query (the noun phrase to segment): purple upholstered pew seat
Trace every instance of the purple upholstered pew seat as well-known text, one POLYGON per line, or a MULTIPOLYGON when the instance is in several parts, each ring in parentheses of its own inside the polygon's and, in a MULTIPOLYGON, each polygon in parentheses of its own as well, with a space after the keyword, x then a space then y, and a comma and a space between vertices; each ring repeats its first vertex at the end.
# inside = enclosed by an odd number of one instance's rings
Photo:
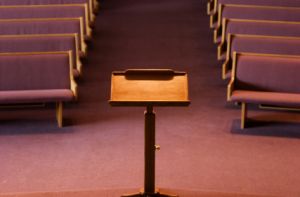
POLYGON ((71 58, 70 56, 70 52, 41 52, 39 53, 0 53, 0 103, 3 104, 30 103, 53 102, 57 104, 57 120, 60 127, 62 126, 62 107, 64 101, 71 101, 76 98, 77 93, 76 90, 76 85, 71 71, 72 67, 70 63, 71 58))
POLYGON ((0 35, 0 53, 23 52, 40 52, 63 51, 72 51, 72 56, 73 74, 76 79, 81 73, 81 68, 82 64, 81 64, 78 51, 77 34, 42 34, 36 35, 31 35, 0 35))
POLYGON ((300 55, 300 37, 272 36, 247 35, 240 34, 230 34, 228 40, 228 45, 227 50, 226 59, 222 67, 222 75, 223 79, 230 78, 231 74, 232 63, 233 55, 233 51, 238 52, 262 53, 293 55, 300 55))
POLYGON ((83 21, 83 26, 84 34, 86 38, 90 38, 91 36, 92 31, 89 25, 90 22, 88 16, 88 11, 86 5, 82 4, 63 4, 59 5, 32 5, 28 6, 28 5, 23 6, 19 5, 15 6, 0 6, 0 19, 15 19, 38 18, 77 18, 82 17, 83 21))
POLYGON ((82 4, 87 6, 88 10, 89 20, 93 22, 94 22, 95 18, 95 16, 93 13, 93 12, 95 8, 93 6, 93 0, 0 0, 0 6, 4 6, 23 5, 50 5, 57 4, 55 5, 64 4, 82 4))
POLYGON ((83 34, 82 19, 80 18, 55 18, 53 19, 8 19, 0 20, 0 35, 11 35, 34 34, 71 34, 77 34, 79 47, 80 51, 80 55, 85 55, 87 48, 83 38, 83 34))
POLYGON ((266 54, 244 53, 234 53, 234 57, 233 74, 230 82, 228 86, 228 100, 235 102, 242 102, 241 128, 244 128, 247 115, 247 103, 262 104, 289 107, 300 107, 300 56, 266 54))
POLYGON ((216 28, 214 33, 215 41, 218 36, 218 32, 222 32, 222 21, 224 18, 229 19, 238 19, 261 20, 284 21, 292 21, 299 22, 300 20, 300 7, 286 7, 266 6, 262 6, 240 5, 232 5, 224 4, 226 5, 219 6, 219 11, 217 24, 217 28, 216 28))
POLYGON ((217 24, 214 22, 217 20, 219 13, 218 14, 218 9, 220 5, 230 4, 241 5, 249 5, 266 6, 270 6, 289 7, 300 7, 300 1, 296 0, 246 0, 248 1, 242 0, 215 0, 207 6, 209 10, 207 12, 209 13, 210 17, 210 27, 212 28, 216 27, 217 24))
POLYGON ((227 19, 223 21, 223 26, 222 37, 221 42, 218 47, 218 58, 221 59, 220 53, 221 54, 222 54, 226 53, 227 47, 227 43, 228 35, 231 34, 239 34, 256 35, 279 36, 284 36, 299 37, 300 35, 300 22, 296 22, 274 21, 251 20, 240 19, 227 19))

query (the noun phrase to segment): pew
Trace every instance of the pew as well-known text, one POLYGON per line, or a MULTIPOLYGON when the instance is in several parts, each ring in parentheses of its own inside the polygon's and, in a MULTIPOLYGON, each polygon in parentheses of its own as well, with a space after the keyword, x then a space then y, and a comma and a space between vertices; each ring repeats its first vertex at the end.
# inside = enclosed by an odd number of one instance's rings
POLYGON ((300 55, 300 37, 276 36, 251 35, 242 34, 228 34, 227 44, 226 59, 222 66, 222 78, 225 79, 230 78, 231 72, 233 55, 233 51, 238 52, 258 53, 275 54, 298 55, 300 55))
POLYGON ((73 74, 75 78, 80 77, 82 69, 82 65, 79 56, 78 47, 78 43, 77 34, 36 34, 38 35, 32 34, 24 35, 0 35, 0 53, 21 52, 40 52, 63 51, 71 51, 73 68, 73 74))
POLYGON ((86 5, 88 9, 88 13, 90 21, 94 22, 95 18, 94 11, 96 8, 94 8, 94 4, 96 4, 92 2, 95 0, 0 0, 0 6, 4 6, 23 5, 43 5, 62 4, 82 4, 86 5))
POLYGON ((38 18, 71 18, 82 17, 83 20, 84 34, 87 39, 91 38, 92 31, 90 26, 90 22, 88 16, 88 10, 86 5, 84 4, 61 4, 59 5, 28 5, 0 6, 0 19, 15 19, 38 18))
POLYGON ((217 18, 219 13, 218 14, 218 9, 220 5, 228 4, 237 5, 251 5, 266 6, 270 6, 289 7, 300 7, 300 1, 296 0, 247 0, 249 1, 241 0, 213 0, 212 2, 208 2, 207 5, 207 12, 210 16, 210 27, 213 28, 214 26, 212 25, 217 18))
POLYGON ((275 21, 256 20, 236 19, 228 19, 224 18, 223 21, 222 30, 222 34, 218 48, 218 60, 222 60, 224 56, 220 55, 226 53, 227 47, 227 42, 228 34, 247 34, 258 35, 281 36, 286 36, 299 37, 300 35, 300 22, 275 21))
POLYGON ((300 21, 300 7, 292 7, 272 6, 268 6, 246 5, 241 5, 219 4, 218 18, 217 22, 215 22, 213 26, 215 27, 215 35, 218 30, 222 28, 222 20, 223 18, 230 19, 239 19, 262 20, 285 21, 300 21))
POLYGON ((241 129, 245 128, 247 116, 247 104, 258 104, 287 107, 300 107, 300 56, 287 55, 269 54, 247 53, 238 53, 234 52, 233 59, 233 66, 231 79, 227 88, 227 100, 229 101, 241 103, 241 129))
POLYGON ((81 16, 80 18, 58 18, 36 19, 4 19, 0 20, 0 35, 9 35, 32 34, 68 34, 72 34, 76 33, 77 35, 80 52, 80 56, 85 56, 87 51, 87 46, 84 41, 83 28, 83 24, 81 16))
POLYGON ((63 110, 63 102, 73 101, 77 96, 77 86, 73 78, 70 51, 66 52, 46 52, 14 53, 0 53, 0 104, 6 105, 10 104, 43 103, 56 103, 56 114, 57 122, 59 127, 63 127, 63 118, 62 114, 63 110))

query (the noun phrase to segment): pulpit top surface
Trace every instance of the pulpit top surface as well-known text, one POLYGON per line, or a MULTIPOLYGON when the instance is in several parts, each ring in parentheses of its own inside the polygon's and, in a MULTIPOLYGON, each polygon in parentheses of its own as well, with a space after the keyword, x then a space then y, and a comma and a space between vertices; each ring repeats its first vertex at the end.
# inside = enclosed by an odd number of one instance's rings
POLYGON ((188 96, 188 78, 186 72, 179 72, 168 69, 129 69, 129 70, 113 72, 111 82, 111 97, 109 103, 113 106, 145 106, 149 105, 156 106, 187 106, 190 102, 188 96))

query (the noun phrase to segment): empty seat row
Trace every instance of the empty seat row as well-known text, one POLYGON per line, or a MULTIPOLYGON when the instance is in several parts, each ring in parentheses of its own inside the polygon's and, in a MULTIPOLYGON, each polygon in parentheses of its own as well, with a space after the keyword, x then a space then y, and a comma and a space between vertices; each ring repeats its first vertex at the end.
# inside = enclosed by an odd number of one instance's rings
POLYGON ((55 5, 64 4, 86 4, 87 7, 89 11, 89 16, 93 21, 95 18, 95 17, 94 13, 98 11, 99 7, 99 4, 97 0, 0 0, 0 6, 5 6, 24 5, 48 5, 57 4, 55 5))
POLYGON ((92 22, 88 16, 88 10, 85 4, 62 4, 58 5, 41 5, 19 6, 0 6, 0 20, 7 19, 44 19, 51 18, 49 19, 56 18, 81 18, 83 25, 84 36, 90 39, 92 32, 90 25, 92 22))
POLYGON ((233 68, 231 80, 228 85, 228 92, 227 97, 229 101, 237 102, 241 103, 241 128, 245 128, 247 117, 247 104, 249 103, 270 105, 284 107, 300 108, 300 56, 271 54, 253 53, 240 53, 234 52, 233 68))
POLYGON ((223 5, 226 4, 245 5, 267 6, 287 7, 298 7, 300 6, 300 2, 296 0, 247 0, 249 1, 241 0, 208 0, 207 5, 207 13, 210 17, 210 20, 213 20, 213 18, 217 18, 218 16, 218 8, 223 5))
POLYGON ((222 35, 223 32, 227 27, 222 28, 224 23, 225 27, 227 25, 226 21, 233 19, 257 20, 267 20, 285 22, 300 22, 300 7, 287 7, 265 6, 257 6, 249 5, 251 6, 241 5, 226 5, 220 6, 224 9, 218 13, 218 19, 215 26, 214 35, 214 40, 216 44, 221 40, 217 38, 222 35))
POLYGON ((270 105, 274 107, 286 107, 295 108, 299 107, 300 101, 298 82, 300 78, 300 21, 300 2, 292 0, 253 0, 249 1, 233 0, 208 0, 207 5, 207 12, 210 17, 210 26, 213 30, 214 43, 218 43, 217 59, 222 61, 222 79, 229 79, 229 83, 227 89, 227 100, 241 104, 242 111, 241 116, 241 128, 245 127, 247 112, 247 104, 252 103, 260 105, 270 105))
POLYGON ((52 50, 61 50, 66 47, 68 48, 72 47, 73 57, 77 59, 77 64, 74 68, 75 73, 74 73, 77 78, 81 73, 81 66, 80 61, 78 56, 85 56, 87 49, 87 47, 82 34, 82 22, 77 18, 61 18, 57 19, 26 19, 0 20, 0 37, 3 36, 4 42, 14 42, 9 47, 9 44, 0 46, 3 52, 8 52, 12 49, 22 51, 35 50, 34 46, 39 45, 39 51, 52 50), (33 38, 35 39, 34 43, 28 45, 22 46, 22 42, 24 42, 24 36, 29 38, 33 38), (37 41, 37 37, 42 37, 42 35, 52 40, 52 42, 46 42, 39 39, 37 41), (66 36, 72 34, 72 43, 66 44, 66 42, 70 42, 70 39, 66 36), (66 41, 62 42, 62 38, 66 41), (64 39, 69 39, 67 41, 64 39))
POLYGON ((0 53, 0 104, 37 103, 45 103, 52 102, 56 103, 56 115, 59 128, 63 125, 62 113, 63 107, 63 102, 74 100, 77 96, 77 86, 72 73, 72 64, 71 51, 67 52, 47 52, 15 53, 0 53))
POLYGON ((82 64, 79 56, 78 45, 77 34, 28 34, 28 35, 25 34, 21 35, 4 35, 0 36, 0 53, 28 52, 40 52, 63 51, 71 51, 72 65, 72 69, 74 77, 79 77, 81 73, 82 64))
POLYGON ((224 80, 231 77, 232 68, 233 60, 233 52, 238 52, 259 53, 272 54, 295 55, 300 55, 300 36, 269 36, 261 35, 233 34, 229 34, 228 39, 227 45, 226 58, 222 66, 222 75, 224 80))
POLYGON ((0 105, 14 104, 39 103, 56 103, 56 115, 59 128, 63 125, 62 117, 63 103, 77 99, 77 85, 75 79, 82 74, 82 67, 81 58, 86 57, 87 49, 86 40, 90 40, 92 35, 92 26, 95 20, 95 14, 98 10, 99 5, 97 1, 93 0, 26 0, 22 1, 14 0, 0 0, 0 105))
POLYGON ((235 19, 228 19, 224 21, 224 25, 220 43, 218 47, 218 52, 217 52, 219 60, 224 60, 227 48, 229 36, 233 34, 259 35, 266 36, 287 36, 300 37, 300 22, 291 22, 271 21, 257 20, 235 19))

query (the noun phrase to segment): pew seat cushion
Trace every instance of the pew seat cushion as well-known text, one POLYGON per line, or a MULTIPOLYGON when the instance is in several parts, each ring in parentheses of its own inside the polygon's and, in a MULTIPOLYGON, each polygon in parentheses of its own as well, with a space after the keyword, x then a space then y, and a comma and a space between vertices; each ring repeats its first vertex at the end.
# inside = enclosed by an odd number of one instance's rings
POLYGON ((232 101, 249 103, 262 104, 277 105, 289 107, 300 107, 300 94, 294 93, 289 93, 269 92, 256 91, 240 90, 235 90, 237 91, 233 91, 231 99, 232 101))
POLYGON ((12 90, 0 91, 0 103, 3 104, 12 104, 23 103, 43 103, 48 102, 67 101, 71 101, 74 99, 74 95, 72 91, 68 89, 49 89, 47 90, 12 90))

